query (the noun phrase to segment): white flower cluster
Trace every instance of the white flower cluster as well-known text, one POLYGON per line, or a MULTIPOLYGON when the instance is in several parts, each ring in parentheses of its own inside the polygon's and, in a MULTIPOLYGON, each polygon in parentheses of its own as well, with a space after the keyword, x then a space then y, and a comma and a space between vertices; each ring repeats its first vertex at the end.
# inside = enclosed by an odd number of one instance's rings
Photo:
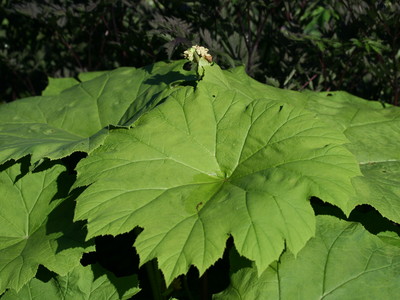
POLYGON ((188 49, 189 50, 184 51, 184 57, 190 61, 193 61, 195 53, 196 53, 199 58, 203 58, 207 60, 208 62, 212 62, 212 56, 207 52, 210 51, 206 48, 201 46, 195 45, 188 49))

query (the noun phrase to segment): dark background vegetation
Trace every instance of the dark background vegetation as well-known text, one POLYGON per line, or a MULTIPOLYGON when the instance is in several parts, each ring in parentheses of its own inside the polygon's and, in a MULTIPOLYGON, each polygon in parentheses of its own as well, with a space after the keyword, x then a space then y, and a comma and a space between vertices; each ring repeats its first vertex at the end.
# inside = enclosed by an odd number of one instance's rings
POLYGON ((307 88, 318 91, 335 90, 345 90, 366 99, 373 99, 398 105, 400 89, 399 84, 400 5, 397 1, 323 0, 277 0, 273 1, 211 0, 195 1, 165 0, 95 0, 85 1, 61 0, 20 1, 0 0, 0 101, 8 101, 32 95, 40 95, 47 83, 47 76, 58 77, 76 76, 79 72, 110 69, 122 66, 140 67, 160 60, 179 59, 183 50, 193 44, 200 44, 209 48, 217 63, 226 68, 244 64, 249 75, 260 81, 284 88, 300 90, 307 88))

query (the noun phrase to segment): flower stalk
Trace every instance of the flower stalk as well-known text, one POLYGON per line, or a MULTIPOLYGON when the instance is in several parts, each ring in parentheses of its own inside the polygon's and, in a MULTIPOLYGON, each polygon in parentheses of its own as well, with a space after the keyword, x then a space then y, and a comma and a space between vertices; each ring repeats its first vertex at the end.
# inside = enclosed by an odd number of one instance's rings
POLYGON ((208 49, 204 47, 196 45, 195 45, 190 48, 185 51, 184 50, 183 56, 194 64, 197 70, 197 73, 200 79, 204 74, 204 66, 206 66, 211 65, 212 61, 212 56, 208 53, 208 49))

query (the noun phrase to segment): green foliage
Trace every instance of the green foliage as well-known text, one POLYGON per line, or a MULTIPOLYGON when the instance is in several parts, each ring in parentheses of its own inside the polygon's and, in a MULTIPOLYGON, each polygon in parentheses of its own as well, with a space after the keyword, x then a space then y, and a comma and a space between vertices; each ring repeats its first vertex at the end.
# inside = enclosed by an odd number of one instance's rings
POLYGON ((77 151, 90 152, 101 144, 108 132, 104 127, 110 124, 123 126, 128 125, 136 118, 136 113, 143 112, 160 101, 174 89, 172 88, 165 88, 175 81, 184 79, 188 72, 176 72, 175 68, 179 69, 183 65, 183 61, 172 64, 159 63, 142 69, 128 68, 121 68, 112 72, 108 72, 99 77, 97 72, 93 79, 74 86, 59 93, 60 87, 70 86, 74 81, 65 79, 55 80, 45 91, 46 96, 27 98, 4 106, 0 114, 0 145, 4 147, 0 157, 0 163, 12 158, 17 159, 31 153, 34 161, 47 157, 53 159, 61 158, 77 151), (32 111, 32 104, 36 109, 32 111), (67 107, 63 104, 68 102, 67 107), (21 135, 21 131, 26 133, 21 135))
POLYGON ((136 287, 137 285, 137 280, 135 276, 117 278, 112 274, 105 272, 99 265, 93 265, 90 267, 77 266, 64 276, 59 276, 52 278, 47 283, 35 278, 31 279, 19 292, 11 291, 4 295, 3 300, 19 299, 23 300, 32 299, 64 299, 68 300, 81 299, 95 300, 102 299, 116 300, 121 299, 125 300, 138 293, 140 289, 136 287))
POLYGON ((73 198, 67 199, 62 193, 68 191, 71 179, 64 174, 65 168, 58 165, 41 172, 27 174, 22 177, 20 164, 15 164, 0 173, 0 189, 2 196, 1 206, 2 210, 0 222, 1 231, 0 262, 0 291, 3 292, 7 288, 20 289, 35 275, 39 264, 63 276, 78 264, 83 252, 90 249, 90 243, 84 243, 85 232, 81 230, 83 223, 72 224, 74 205, 73 198), (58 187, 57 180, 62 180, 64 186, 58 187))
POLYGON ((0 8, 0 65, 1 71, 0 80, 9 84, 2 86, 0 99, 7 101, 29 95, 39 95, 45 86, 47 77, 74 77, 81 72, 105 70, 121 66, 141 67, 160 60, 181 58, 182 51, 194 44, 201 44, 209 48, 222 68, 231 68, 244 64, 249 75, 262 82, 289 89, 309 89, 317 91, 345 90, 367 99, 374 99, 398 105, 400 92, 399 77, 400 41, 399 37, 400 7, 398 1, 329 0, 295 1, 234 1, 228 0, 210 1, 154 0, 118 1, 98 0, 83 4, 73 0, 55 1, 16 1, 2 0, 0 8))
POLYGON ((231 286, 221 294, 216 295, 215 299, 304 299, 373 299, 380 298, 393 299, 398 295, 400 288, 400 280, 398 270, 400 263, 400 247, 383 242, 380 238, 369 233, 359 224, 341 221, 329 216, 318 216, 317 221, 317 229, 316 236, 309 240, 306 246, 295 257, 290 253, 283 254, 279 261, 271 265, 261 276, 257 276, 257 271, 254 267, 241 269, 233 274, 231 286))
POLYGON ((126 299, 136 294, 133 299, 193 299, 215 295, 215 299, 256 298, 289 299, 301 289, 304 298, 321 297, 357 298, 378 297, 393 298, 397 295, 400 278, 398 271, 400 239, 398 235, 400 196, 398 186, 400 159, 398 155, 400 114, 397 107, 364 100, 344 92, 296 92, 261 84, 248 76, 243 67, 223 71, 217 64, 201 65, 201 72, 185 70, 185 61, 161 62, 142 68, 119 68, 113 71, 82 73, 78 79, 52 79, 43 96, 27 98, 0 106, 0 158, 2 162, 0 176, 0 291, 5 299, 21 299, 39 294, 53 300, 55 295, 68 294, 73 299, 126 299))
POLYGON ((102 145, 77 166, 78 178, 75 186, 90 185, 79 198, 76 210, 76 220, 88 220, 88 237, 109 234, 117 235, 129 231, 137 225, 145 229, 135 243, 142 264, 156 257, 168 284, 177 276, 188 271, 190 265, 197 266, 201 274, 222 256, 228 234, 234 237, 235 244, 241 254, 255 261, 261 272, 273 261, 278 258, 284 247, 284 239, 290 251, 297 253, 314 233, 314 217, 310 205, 304 200, 312 196, 317 196, 339 206, 348 214, 353 207, 349 197, 353 191, 350 178, 359 175, 358 166, 352 154, 341 145, 347 141, 338 131, 332 131, 324 124, 315 120, 313 114, 279 102, 251 98, 223 85, 208 83, 208 77, 225 77, 217 65, 206 68, 204 79, 197 84, 195 91, 190 87, 180 89, 171 95, 167 101, 139 119, 132 129, 113 130, 102 145), (174 249, 178 253, 172 256, 166 249, 174 249), (262 228, 276 228, 265 233, 262 228), (219 216, 224 216, 225 221, 221 225, 219 216), (159 215, 156 220, 148 216, 159 215))

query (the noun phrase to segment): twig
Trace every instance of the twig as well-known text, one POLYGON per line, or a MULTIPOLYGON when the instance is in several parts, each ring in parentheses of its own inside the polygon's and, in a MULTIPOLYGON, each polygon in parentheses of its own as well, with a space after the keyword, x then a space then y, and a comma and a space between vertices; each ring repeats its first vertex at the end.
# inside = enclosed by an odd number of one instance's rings
POLYGON ((299 89, 302 90, 310 84, 318 75, 319 74, 315 74, 299 89))
POLYGON ((83 70, 83 67, 79 58, 75 51, 74 51, 72 47, 69 43, 65 41, 63 37, 56 31, 56 35, 60 40, 63 45, 67 47, 67 48, 78 65, 81 70, 83 70))

